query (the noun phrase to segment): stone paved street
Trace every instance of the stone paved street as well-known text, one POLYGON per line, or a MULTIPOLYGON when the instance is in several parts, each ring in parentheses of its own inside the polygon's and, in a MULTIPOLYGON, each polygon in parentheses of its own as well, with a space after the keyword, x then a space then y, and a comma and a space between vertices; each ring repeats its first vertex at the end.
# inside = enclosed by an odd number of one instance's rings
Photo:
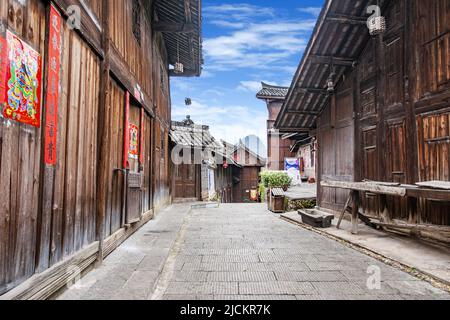
POLYGON ((107 259, 103 266, 88 274, 81 282, 81 286, 73 287, 62 295, 60 299, 201 299, 292 299, 449 299, 449 294, 436 288, 429 284, 334 241, 291 224, 268 212, 263 205, 231 204, 214 208, 189 210, 181 206, 163 213, 156 219, 143 228, 107 259), (375 265, 381 269, 381 289, 371 291, 367 286, 367 269, 375 265))

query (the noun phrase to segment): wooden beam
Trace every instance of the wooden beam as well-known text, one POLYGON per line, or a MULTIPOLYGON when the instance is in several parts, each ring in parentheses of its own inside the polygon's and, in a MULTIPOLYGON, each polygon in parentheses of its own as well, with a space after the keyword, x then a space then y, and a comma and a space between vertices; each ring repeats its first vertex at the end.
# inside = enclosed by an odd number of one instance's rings
POLYGON ((311 115, 316 116, 320 115, 320 113, 316 111, 312 111, 296 110, 287 110, 286 113, 289 114, 306 115, 311 115))
POLYGON ((311 55, 310 58, 312 63, 321 64, 331 64, 339 66, 353 66, 356 61, 356 60, 349 58, 337 57, 331 56, 311 55))
POLYGON ((312 129, 311 128, 299 127, 286 127, 278 129, 279 132, 308 132, 312 129))
POLYGON ((339 14, 329 14, 326 18, 327 23, 328 22, 335 22, 343 24, 362 25, 366 25, 367 23, 367 18, 365 17, 354 16, 339 14))
POLYGON ((103 0, 102 5, 103 19, 102 48, 104 52, 104 59, 101 66, 102 71, 101 78, 100 110, 99 121, 99 131, 98 135, 99 145, 98 175, 97 194, 97 217, 96 234, 99 246, 97 261, 100 265, 103 261, 103 243, 105 235, 105 220, 107 207, 108 191, 107 183, 110 172, 110 149, 111 145, 110 141, 111 133, 111 106, 109 102, 110 96, 110 53, 111 43, 109 23, 110 9, 110 0, 103 0))
POLYGON ((334 181, 322 181, 321 184, 322 187, 334 188, 352 190, 367 192, 378 194, 382 194, 396 196, 405 197, 407 192, 405 187, 392 187, 366 182, 356 182, 334 181))
POLYGON ((185 19, 187 23, 191 23, 192 21, 192 15, 191 11, 190 0, 184 0, 184 1, 185 19))
POLYGON ((351 233, 357 235, 358 233, 358 225, 359 211, 360 199, 360 195, 359 191, 354 190, 353 192, 352 190, 352 216, 351 220, 352 224, 352 229, 351 233))
POLYGON ((329 94, 327 90, 319 88, 311 88, 299 87, 294 89, 294 92, 299 93, 315 93, 328 95, 329 94))
POLYGON ((164 22, 153 22, 152 27, 155 32, 176 33, 195 33, 196 29, 193 23, 186 23, 164 22))

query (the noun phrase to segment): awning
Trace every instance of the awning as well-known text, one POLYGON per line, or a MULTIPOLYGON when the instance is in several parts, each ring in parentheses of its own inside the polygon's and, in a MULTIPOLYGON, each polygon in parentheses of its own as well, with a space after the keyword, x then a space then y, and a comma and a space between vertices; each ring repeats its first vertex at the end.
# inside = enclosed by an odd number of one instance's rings
MULTIPOLYGON (((329 100, 329 94, 327 90, 327 81, 331 73, 335 72, 334 79, 335 85, 347 71, 354 67, 356 61, 370 38, 367 26, 367 20, 369 16, 366 12, 366 7, 374 2, 367 0, 356 1, 352 0, 327 0, 322 10, 312 36, 294 78, 274 127, 284 132, 307 132, 316 127, 316 119, 323 111, 329 100)), ((380 7, 384 8, 389 0, 379 0, 380 7)))

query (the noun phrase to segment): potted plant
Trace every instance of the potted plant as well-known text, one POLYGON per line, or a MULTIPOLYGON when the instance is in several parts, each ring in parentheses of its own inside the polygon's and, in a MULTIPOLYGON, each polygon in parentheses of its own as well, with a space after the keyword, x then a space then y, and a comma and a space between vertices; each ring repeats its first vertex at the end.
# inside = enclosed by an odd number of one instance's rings
POLYGON ((272 194, 272 190, 276 188, 281 188, 285 191, 287 191, 291 184, 292 180, 287 173, 280 171, 265 171, 261 173, 261 182, 264 187, 266 191, 266 197, 268 205, 270 210, 272 203, 273 205, 274 197, 272 194))

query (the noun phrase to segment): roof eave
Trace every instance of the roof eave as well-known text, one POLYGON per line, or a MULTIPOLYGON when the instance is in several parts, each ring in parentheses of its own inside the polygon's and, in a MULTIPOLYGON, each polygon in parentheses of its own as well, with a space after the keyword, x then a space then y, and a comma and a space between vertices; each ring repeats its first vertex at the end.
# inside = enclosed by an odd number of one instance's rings
POLYGON ((326 17, 330 11, 332 4, 334 0, 326 0, 326 2, 322 9, 312 35, 309 41, 301 62, 298 67, 290 87, 287 95, 280 112, 274 124, 275 128, 277 128, 280 126, 280 122, 286 111, 286 106, 292 97, 293 92, 300 78, 301 73, 304 69, 312 49, 323 26, 325 22, 326 17))

